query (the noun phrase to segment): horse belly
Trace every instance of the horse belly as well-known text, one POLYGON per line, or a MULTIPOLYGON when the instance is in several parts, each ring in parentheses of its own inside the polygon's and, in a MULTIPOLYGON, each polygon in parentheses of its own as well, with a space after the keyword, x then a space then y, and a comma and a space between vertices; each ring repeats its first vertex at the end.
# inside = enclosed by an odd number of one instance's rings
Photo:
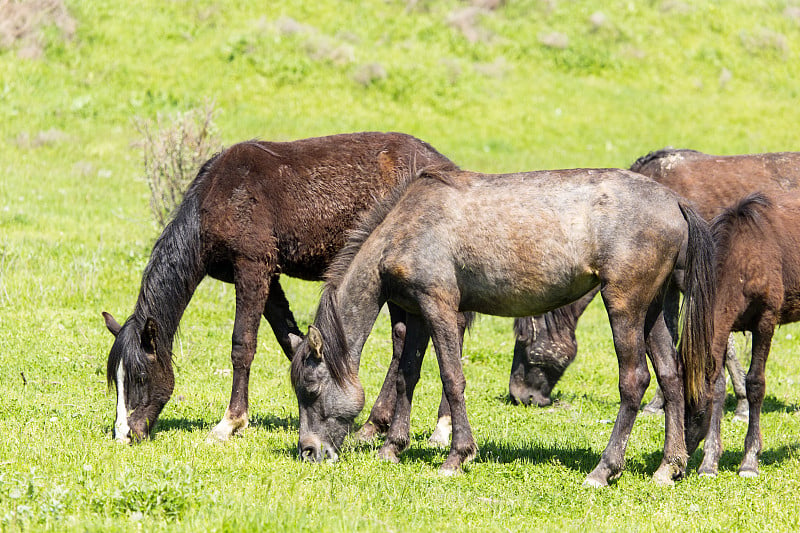
POLYGON ((588 292, 599 283, 599 279, 590 272, 576 272, 568 270, 557 272, 551 272, 549 276, 541 271, 518 270, 513 275, 493 276, 486 272, 476 273, 466 273, 459 278, 459 291, 461 296, 460 311, 472 311, 491 315, 515 317, 541 314, 573 302, 588 292))

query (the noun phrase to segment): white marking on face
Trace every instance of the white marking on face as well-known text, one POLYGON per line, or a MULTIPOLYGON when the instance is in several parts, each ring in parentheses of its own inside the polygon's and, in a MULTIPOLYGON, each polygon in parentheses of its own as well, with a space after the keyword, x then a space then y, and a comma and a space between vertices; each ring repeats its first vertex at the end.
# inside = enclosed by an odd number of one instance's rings
POLYGON ((115 438, 118 442, 126 444, 130 442, 129 434, 130 430, 127 419, 127 411, 125 401, 124 383, 125 377, 125 372, 121 360, 116 371, 116 386, 117 396, 116 413, 114 431, 115 438))

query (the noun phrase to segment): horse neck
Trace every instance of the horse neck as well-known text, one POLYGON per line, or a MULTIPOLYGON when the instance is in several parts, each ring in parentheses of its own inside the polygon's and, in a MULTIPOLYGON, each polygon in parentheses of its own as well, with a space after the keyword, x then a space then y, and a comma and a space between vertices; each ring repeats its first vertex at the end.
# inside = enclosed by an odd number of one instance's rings
POLYGON ((360 261, 357 256, 339 285, 335 288, 337 307, 347 345, 348 355, 352 368, 358 369, 363 348, 381 309, 386 300, 382 295, 381 285, 377 270, 377 261, 360 261))
POLYGON ((170 349, 181 318, 196 288, 205 275, 205 264, 201 253, 200 226, 196 196, 187 196, 175 217, 166 227, 154 245, 150 259, 144 271, 140 290, 133 316, 143 324, 148 317, 152 317, 157 322, 160 338, 170 349))

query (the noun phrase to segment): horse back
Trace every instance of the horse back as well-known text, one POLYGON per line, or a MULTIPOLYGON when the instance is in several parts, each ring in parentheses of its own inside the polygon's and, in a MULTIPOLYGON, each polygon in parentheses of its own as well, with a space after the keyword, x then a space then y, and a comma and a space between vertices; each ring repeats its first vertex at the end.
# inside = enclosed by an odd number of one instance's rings
POLYGON ((675 193, 640 175, 617 169, 577 169, 500 175, 486 175, 464 172, 450 172, 447 179, 417 179, 379 228, 373 240, 385 274, 412 286, 433 283, 449 284, 462 298, 461 309, 508 316, 537 314, 574 301, 601 282, 617 283, 630 272, 646 269, 664 277, 673 268, 688 233, 675 193))
POLYGON ((769 193, 778 193, 793 189, 800 185, 800 152, 786 152, 723 156, 712 155, 694 151, 666 149, 643 156, 631 166, 631 170, 647 176, 666 186, 692 202, 704 218, 709 221, 727 207, 748 193, 758 191, 769 193))
POLYGON ((358 216, 404 181, 414 176, 417 169, 431 164, 456 166, 427 143, 408 135, 397 133, 366 132, 313 138, 287 142, 250 141, 234 145, 221 153, 207 175, 200 211, 203 236, 212 262, 224 265, 241 255, 279 267, 282 273, 306 279, 319 279, 336 252, 344 245, 346 232, 353 226, 358 216))

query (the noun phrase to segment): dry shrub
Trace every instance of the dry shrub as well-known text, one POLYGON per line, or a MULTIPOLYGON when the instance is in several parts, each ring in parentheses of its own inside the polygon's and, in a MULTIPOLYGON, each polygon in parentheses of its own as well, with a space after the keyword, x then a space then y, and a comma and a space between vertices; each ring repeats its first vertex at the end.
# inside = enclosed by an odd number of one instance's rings
POLYGON ((30 0, 22 1, 0 0, 0 47, 5 48, 17 47, 19 56, 27 58, 37 58, 42 56, 45 45, 43 32, 45 27, 54 26, 59 29, 63 38, 67 40, 72 39, 76 30, 76 23, 69 13, 62 0, 30 0))
POLYGON ((552 33, 540 34, 539 37, 539 42, 545 46, 550 48, 561 49, 567 48, 569 44, 569 39, 566 34, 559 32, 550 32, 552 33))
POLYGON ((194 109, 168 117, 159 114, 155 121, 136 119, 135 126, 143 137, 142 141, 145 177, 151 192, 150 204, 155 220, 163 228, 170 219, 171 214, 183 198, 183 193, 194 178, 202 164, 215 153, 221 150, 221 142, 218 137, 213 123, 214 105, 208 102, 202 109, 194 109))
POLYGON ((379 63, 374 62, 359 66, 352 75, 353 80, 364 87, 368 87, 374 83, 387 78, 387 73, 384 67, 379 63))
POLYGON ((489 40, 490 36, 489 32, 479 25, 481 18, 490 12, 486 9, 475 6, 469 6, 453 11, 447 18, 447 23, 453 28, 457 30, 471 43, 484 42, 489 40))

